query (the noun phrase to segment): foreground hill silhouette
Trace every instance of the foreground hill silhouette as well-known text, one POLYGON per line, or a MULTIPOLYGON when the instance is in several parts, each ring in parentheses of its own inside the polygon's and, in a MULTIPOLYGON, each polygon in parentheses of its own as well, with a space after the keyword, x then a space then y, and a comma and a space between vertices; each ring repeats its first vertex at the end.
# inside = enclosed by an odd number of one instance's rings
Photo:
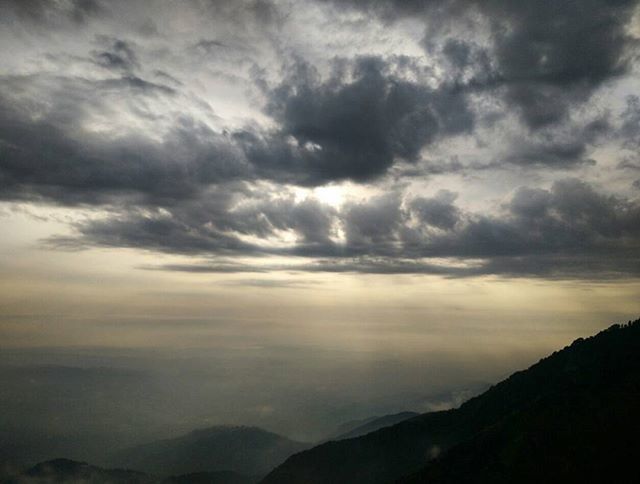
POLYGON ((292 456, 263 480, 263 484, 391 483, 456 483, 625 482, 640 482, 640 320, 624 325, 615 325, 591 338, 582 339, 542 360, 527 370, 520 371, 454 410, 425 414, 357 438, 327 443, 292 456))
POLYGON ((111 466, 136 470, 163 476, 182 474, 225 470, 238 472, 247 475, 264 475, 291 455, 310 446, 255 427, 218 426, 205 429, 193 431, 181 437, 158 441, 123 450, 108 459, 111 466))

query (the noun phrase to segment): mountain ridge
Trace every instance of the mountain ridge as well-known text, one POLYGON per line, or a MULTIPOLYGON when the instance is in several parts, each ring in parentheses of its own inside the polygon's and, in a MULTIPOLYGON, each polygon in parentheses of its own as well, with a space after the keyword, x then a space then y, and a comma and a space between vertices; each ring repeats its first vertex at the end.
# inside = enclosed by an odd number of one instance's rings
POLYGON ((264 475, 292 454, 309 447, 310 444, 295 441, 257 427, 223 425, 194 430, 184 435, 143 444, 118 451, 107 460, 109 466, 126 468, 166 476, 201 472, 232 471, 250 475, 264 475))
MULTIPOLYGON (((578 339, 563 349, 555 352, 525 370, 518 371, 480 395, 469 400, 456 409, 424 414, 354 439, 326 443, 292 456, 264 478, 262 484, 322 484, 334 482, 355 482, 365 484, 386 484, 416 473, 425 472, 411 482, 423 482, 422 476, 436 471, 425 470, 433 460, 434 469, 448 458, 448 451, 482 436, 491 428, 518 412, 538 418, 541 426, 554 415, 551 402, 565 402, 569 407, 579 405, 581 397, 614 405, 607 396, 612 392, 623 392, 627 411, 635 406, 640 407, 640 319, 625 325, 616 324, 594 336, 578 339)), ((511 430, 510 435, 526 441, 533 429, 524 426, 527 420, 517 420, 521 426, 511 430)), ((606 439, 606 427, 599 426, 592 433, 606 439)), ((635 429, 640 427, 636 416, 630 421, 635 429)), ((505 448, 509 448, 510 441, 501 434, 505 448)), ((564 437, 566 441, 571 435, 569 428, 564 437)))
POLYGON ((21 472, 10 475, 0 476, 0 483, 5 484, 47 484, 58 483, 81 484, 255 484, 259 478, 244 475, 230 471, 203 472, 172 476, 164 478, 132 470, 113 468, 105 468, 89 464, 85 462, 62 458, 58 458, 39 463, 21 472))

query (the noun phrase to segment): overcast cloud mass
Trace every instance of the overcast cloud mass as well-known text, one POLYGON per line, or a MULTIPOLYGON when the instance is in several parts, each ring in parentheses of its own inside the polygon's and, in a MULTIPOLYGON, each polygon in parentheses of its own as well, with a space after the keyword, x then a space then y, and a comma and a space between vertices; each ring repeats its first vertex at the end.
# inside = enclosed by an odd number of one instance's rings
POLYGON ((194 256, 193 266, 163 268, 176 270, 247 271, 260 267, 234 263, 235 257, 303 256, 286 264, 268 264, 269 270, 431 273, 458 276, 485 274, 576 278, 637 276, 640 235, 638 132, 640 105, 635 92, 640 28, 636 1, 591 0, 580 3, 449 0, 426 2, 275 2, 265 1, 111 2, 70 0, 2 2, 3 72, 0 79, 0 195, 4 200, 67 206, 95 215, 73 224, 73 233, 51 237, 48 243, 60 247, 126 247, 194 256), (335 198, 320 196, 316 190, 331 187, 335 198))

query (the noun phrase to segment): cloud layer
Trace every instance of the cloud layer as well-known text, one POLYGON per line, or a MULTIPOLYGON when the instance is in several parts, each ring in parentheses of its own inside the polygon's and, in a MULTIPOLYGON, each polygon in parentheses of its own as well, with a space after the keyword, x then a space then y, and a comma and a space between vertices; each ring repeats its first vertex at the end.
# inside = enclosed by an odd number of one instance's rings
POLYGON ((8 67, 0 77, 0 198, 5 201, 69 206, 88 215, 72 224, 73 234, 51 238, 47 243, 56 248, 107 246, 150 250, 195 257, 192 264, 166 266, 171 270, 238 272, 279 270, 381 273, 431 273, 457 277, 488 274, 541 277, 636 277, 640 271, 639 132, 640 106, 630 87, 637 81, 639 14, 637 1, 529 2, 446 0, 427 2, 224 2, 186 2, 178 9, 171 3, 77 1, 61 2, 0 2, 0 34, 9 47, 0 60, 8 67), (322 195, 328 190, 339 194, 338 200, 322 195), (288 264, 270 260, 275 257, 290 257, 288 264))

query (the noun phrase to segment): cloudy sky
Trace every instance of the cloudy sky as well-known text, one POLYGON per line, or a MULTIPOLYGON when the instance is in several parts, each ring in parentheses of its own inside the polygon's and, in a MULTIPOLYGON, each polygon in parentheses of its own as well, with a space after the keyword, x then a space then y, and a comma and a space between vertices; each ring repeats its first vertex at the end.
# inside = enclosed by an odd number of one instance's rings
POLYGON ((281 0, 139 0, 0 0, 0 336, 3 348, 202 348, 234 352, 233 363, 258 349, 289 351, 288 366, 317 351, 339 351, 375 363, 391 357, 403 362, 458 361, 489 379, 614 321, 631 319, 640 313, 640 9, 636 0, 527 1, 511 0, 281 0))

